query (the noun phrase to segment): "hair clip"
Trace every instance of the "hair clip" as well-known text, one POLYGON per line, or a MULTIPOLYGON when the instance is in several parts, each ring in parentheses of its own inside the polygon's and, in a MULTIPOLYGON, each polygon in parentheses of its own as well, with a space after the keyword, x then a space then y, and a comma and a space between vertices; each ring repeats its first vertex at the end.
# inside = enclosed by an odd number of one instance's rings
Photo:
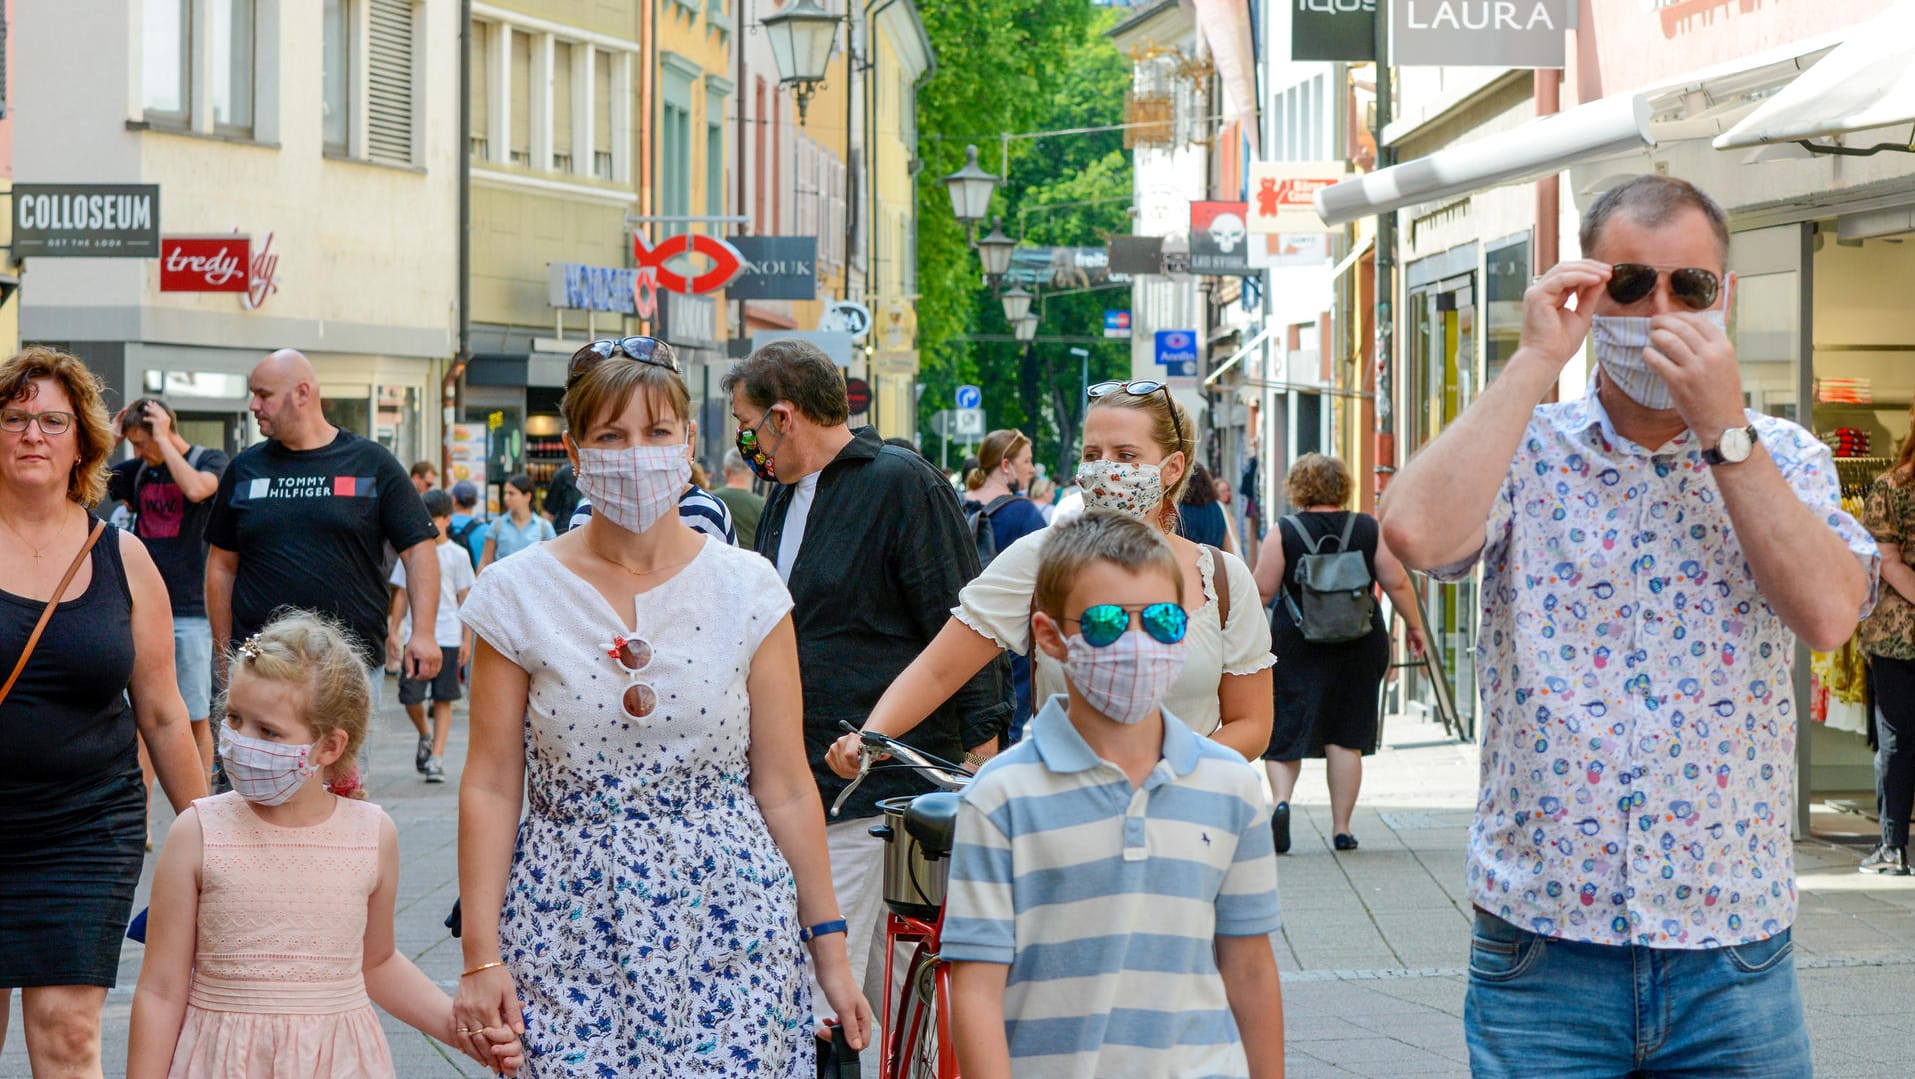
POLYGON ((249 637, 238 646, 238 653, 243 657, 250 660, 256 661, 262 658, 263 653, 257 642, 258 634, 249 637))

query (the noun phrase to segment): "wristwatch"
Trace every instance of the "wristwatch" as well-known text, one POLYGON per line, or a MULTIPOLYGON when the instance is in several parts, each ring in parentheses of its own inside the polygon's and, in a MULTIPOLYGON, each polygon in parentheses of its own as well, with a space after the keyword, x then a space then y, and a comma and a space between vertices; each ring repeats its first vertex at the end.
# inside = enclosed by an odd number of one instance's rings
POLYGON ((1700 454, 1705 463, 1712 466, 1741 463, 1750 457, 1758 440, 1757 428, 1752 424, 1743 428, 1730 428, 1721 433, 1716 447, 1703 449, 1700 454))

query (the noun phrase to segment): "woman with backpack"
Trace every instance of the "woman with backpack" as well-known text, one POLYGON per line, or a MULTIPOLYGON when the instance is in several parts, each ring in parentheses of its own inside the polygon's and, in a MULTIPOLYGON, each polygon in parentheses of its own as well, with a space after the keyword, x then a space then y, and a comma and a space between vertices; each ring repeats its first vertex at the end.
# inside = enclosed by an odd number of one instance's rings
MULTIPOLYGON (((1017 430, 995 430, 985 437, 978 452, 978 465, 967 473, 962 507, 966 522, 977 544, 980 566, 988 566, 997 555, 1025 536, 1043 529, 1047 524, 1041 510, 1026 494, 1035 478, 1032 445, 1027 436, 1017 430)), ((1013 734, 1020 733, 1024 717, 1032 714, 1030 659, 1014 653, 1011 660, 1016 703, 1013 734)))
POLYGON ((1420 654, 1425 641, 1408 573, 1382 542, 1376 518, 1345 509, 1353 485, 1346 464, 1334 457, 1313 453, 1299 458, 1288 472, 1285 494, 1298 511, 1281 519, 1265 538, 1254 574, 1261 597, 1270 604, 1274 651, 1282 658, 1282 675, 1275 680, 1273 732, 1264 756, 1276 804, 1272 825, 1277 853, 1290 850, 1290 802, 1305 757, 1325 759, 1336 851, 1357 850, 1351 819, 1361 782, 1362 756, 1376 750, 1380 684, 1389 667, 1389 637, 1372 586, 1380 583, 1406 622, 1409 647, 1420 654))

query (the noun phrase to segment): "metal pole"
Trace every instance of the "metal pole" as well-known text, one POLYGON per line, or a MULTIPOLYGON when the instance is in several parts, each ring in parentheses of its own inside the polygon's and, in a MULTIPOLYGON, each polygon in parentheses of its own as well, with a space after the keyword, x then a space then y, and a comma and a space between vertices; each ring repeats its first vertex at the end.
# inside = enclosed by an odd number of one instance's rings
MULTIPOLYGON (((1375 340, 1377 441, 1375 470, 1379 498, 1395 471, 1394 374, 1394 323, 1393 294, 1396 234, 1394 210, 1378 215, 1376 226, 1374 336, 1375 340)), ((1385 144, 1384 132, 1392 117, 1392 78, 1388 60, 1389 4, 1377 4, 1375 16, 1375 113, 1376 168, 1383 169, 1396 164, 1396 152, 1385 144)))
MULTIPOLYGON (((445 407, 451 406, 455 423, 463 403, 464 372, 471 359, 470 344, 470 237, 471 215, 470 177, 471 161, 471 53, 470 48, 471 0, 462 0, 460 8, 459 57, 459 157, 457 207, 458 220, 457 259, 458 348, 454 363, 443 384, 441 405, 442 427, 445 407)), ((441 429, 441 476, 452 476, 449 432, 441 429)))

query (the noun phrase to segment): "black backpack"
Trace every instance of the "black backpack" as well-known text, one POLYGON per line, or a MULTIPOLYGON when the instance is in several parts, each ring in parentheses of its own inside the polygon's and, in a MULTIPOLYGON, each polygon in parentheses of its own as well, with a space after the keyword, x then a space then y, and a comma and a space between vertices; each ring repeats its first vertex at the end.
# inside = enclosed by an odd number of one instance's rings
POLYGON ((1358 515, 1351 512, 1334 551, 1324 553, 1321 549, 1331 536, 1312 541, 1300 519, 1293 514, 1280 519, 1292 527, 1306 551, 1292 571, 1302 598, 1301 605, 1287 588, 1282 593, 1282 600, 1306 642, 1321 644, 1345 643, 1363 638, 1371 632, 1376 608, 1373 579, 1362 551, 1348 548, 1358 515))
POLYGON ((965 522, 973 537, 981 567, 988 566, 998 552, 994 530, 991 520, 995 513, 1005 505, 1022 496, 1007 494, 996 497, 988 505, 969 501, 965 507, 965 522))
POLYGON ((474 532, 485 526, 486 522, 474 516, 463 524, 451 527, 448 531, 448 537, 466 553, 476 571, 481 556, 473 551, 468 541, 474 532))

